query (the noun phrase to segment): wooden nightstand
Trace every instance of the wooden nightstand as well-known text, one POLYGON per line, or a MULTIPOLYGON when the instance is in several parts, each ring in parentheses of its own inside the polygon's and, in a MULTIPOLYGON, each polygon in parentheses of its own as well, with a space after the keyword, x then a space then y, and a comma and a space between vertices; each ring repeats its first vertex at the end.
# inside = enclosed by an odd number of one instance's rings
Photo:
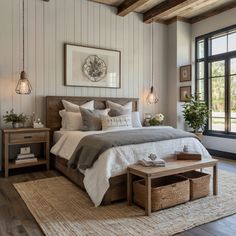
POLYGON ((13 169, 31 166, 42 165, 46 165, 48 171, 49 169, 49 151, 50 145, 49 140, 49 133, 50 129, 48 128, 21 128, 19 129, 4 129, 2 130, 3 140, 3 167, 5 175, 5 177, 8 177, 9 173, 9 169, 13 169), (16 164, 14 160, 10 160, 10 153, 14 152, 14 149, 17 149, 17 154, 19 153, 20 147, 30 146, 35 145, 39 145, 41 144, 43 146, 43 150, 39 150, 44 153, 42 154, 36 154, 38 161, 36 162, 16 164))

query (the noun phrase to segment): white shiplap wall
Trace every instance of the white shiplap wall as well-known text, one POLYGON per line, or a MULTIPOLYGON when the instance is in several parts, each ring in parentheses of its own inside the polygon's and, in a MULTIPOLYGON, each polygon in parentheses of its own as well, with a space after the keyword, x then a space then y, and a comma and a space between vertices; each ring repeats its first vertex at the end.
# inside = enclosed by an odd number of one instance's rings
POLYGON ((50 0, 48 3, 41 0, 25 0, 25 27, 26 37, 25 41, 26 49, 26 70, 33 88, 32 94, 28 96, 17 95, 14 91, 22 65, 22 0, 0 0, 0 7, 0 122, 1 127, 5 127, 2 117, 6 110, 13 108, 17 112, 23 112, 30 115, 34 111, 43 119, 45 114, 43 100, 46 95, 95 96, 120 97, 140 97, 140 111, 143 112, 157 111, 166 114, 166 58, 165 54, 166 50, 166 26, 159 24, 155 24, 154 33, 154 60, 155 84, 160 94, 160 104, 153 106, 146 106, 145 99, 150 86, 151 50, 150 44, 151 40, 151 26, 143 23, 141 15, 133 13, 125 17, 120 17, 116 15, 116 9, 114 8, 84 0, 50 0), (64 62, 63 47, 64 43, 71 43, 89 46, 94 46, 103 48, 121 50, 122 59, 122 80, 121 89, 68 87, 64 86, 64 62))

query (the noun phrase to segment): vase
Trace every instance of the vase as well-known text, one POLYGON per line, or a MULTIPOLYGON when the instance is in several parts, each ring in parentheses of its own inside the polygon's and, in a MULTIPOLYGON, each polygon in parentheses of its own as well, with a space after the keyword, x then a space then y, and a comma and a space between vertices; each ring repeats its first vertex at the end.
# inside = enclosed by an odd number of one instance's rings
POLYGON ((12 125, 14 129, 19 128, 20 128, 24 127, 24 123, 20 122, 12 122, 12 125))

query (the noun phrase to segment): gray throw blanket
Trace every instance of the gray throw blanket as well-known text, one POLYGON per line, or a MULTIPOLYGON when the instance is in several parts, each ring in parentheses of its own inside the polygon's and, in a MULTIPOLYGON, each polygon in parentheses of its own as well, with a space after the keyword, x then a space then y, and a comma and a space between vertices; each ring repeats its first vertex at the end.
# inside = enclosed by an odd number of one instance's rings
POLYGON ((89 135, 82 138, 76 150, 75 155, 69 160, 68 165, 71 168, 79 168, 84 170, 91 167, 101 154, 108 149, 114 147, 128 145, 145 143, 182 138, 189 137, 193 137, 198 138, 192 133, 186 132, 178 129, 170 128, 163 128, 153 129, 142 129, 126 130, 96 134, 89 135))

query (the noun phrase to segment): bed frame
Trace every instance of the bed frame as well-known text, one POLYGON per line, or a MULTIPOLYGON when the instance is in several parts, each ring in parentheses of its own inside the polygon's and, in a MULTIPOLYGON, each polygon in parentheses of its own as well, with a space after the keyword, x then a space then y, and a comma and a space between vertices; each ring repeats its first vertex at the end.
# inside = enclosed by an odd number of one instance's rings
MULTIPOLYGON (((61 127, 61 118, 59 115, 60 110, 64 109, 61 100, 66 100, 76 104, 81 105, 89 101, 94 100, 95 102, 95 109, 106 109, 106 101, 109 100, 123 105, 131 101, 133 105, 133 111, 138 111, 138 98, 121 98, 99 97, 80 97, 58 96, 46 96, 46 127, 51 128, 51 140, 52 142, 53 132, 59 130, 61 127)), ((126 199, 127 195, 127 181, 126 174, 110 178, 109 183, 110 181, 110 186, 105 195, 104 196, 102 204, 106 205, 118 200, 126 199)), ((85 190, 83 182, 84 175, 78 171, 67 168, 66 161, 59 157, 54 156, 54 167, 62 173, 69 179, 81 188, 85 190)))

